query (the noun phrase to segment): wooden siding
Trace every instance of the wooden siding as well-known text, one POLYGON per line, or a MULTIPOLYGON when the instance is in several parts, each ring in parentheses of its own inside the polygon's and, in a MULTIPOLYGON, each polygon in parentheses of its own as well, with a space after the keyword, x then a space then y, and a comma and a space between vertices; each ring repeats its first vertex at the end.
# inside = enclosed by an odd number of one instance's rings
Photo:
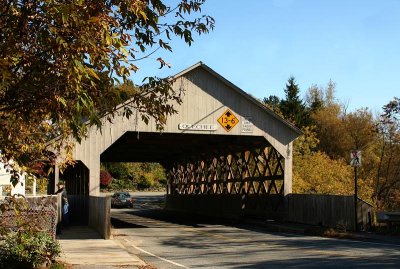
POLYGON ((103 239, 110 239, 111 235, 111 217, 110 213, 111 205, 111 196, 102 197, 98 197, 90 196, 89 199, 89 210, 88 225, 97 231, 101 235, 103 239))
MULTIPOLYGON (((197 195, 179 195, 169 194, 166 198, 166 209, 199 214, 207 216, 235 218, 250 217, 256 218, 271 219, 314 225, 324 227, 338 228, 340 230, 354 230, 354 196, 324 195, 302 194, 290 194, 285 197, 286 203, 281 202, 282 197, 278 195, 266 196, 268 195, 250 195, 246 197, 239 194, 233 194, 211 195, 207 194, 197 195)), ((371 228, 371 217, 373 213, 372 207, 359 199, 358 204, 358 226, 360 230, 367 231, 371 228)))
POLYGON ((71 224, 76 225, 87 225, 88 223, 89 206, 88 205, 89 203, 88 196, 84 195, 68 195, 69 210, 69 219, 71 224))
MULTIPOLYGON (((291 192, 291 154, 292 141, 299 135, 299 131, 289 126, 285 121, 258 105, 250 98, 245 98, 241 92, 230 85, 206 68, 199 66, 177 77, 173 86, 175 90, 184 89, 183 102, 181 106, 176 105, 178 113, 169 117, 164 132, 169 133, 185 133, 225 135, 263 136, 285 159, 285 172, 285 192, 291 192), (216 120, 229 108, 240 122, 228 133, 216 120), (178 123, 205 124, 214 124, 218 127, 216 131, 201 131, 179 130, 178 123), (244 117, 251 117, 253 125, 253 133, 248 133, 241 132, 241 123, 244 117)), ((139 113, 133 114, 129 119, 117 114, 112 123, 104 120, 102 132, 95 127, 91 128, 86 139, 75 145, 74 158, 83 162, 90 169, 89 195, 99 195, 100 155, 111 145, 127 131, 132 131, 143 132, 157 132, 155 124, 152 120, 147 125, 142 121, 139 113)))
MULTIPOLYGON (((355 230, 354 215, 354 196, 327 195, 307 194, 292 194, 287 197, 287 204, 288 216, 287 220, 293 222, 310 224, 336 228, 343 230, 355 230)), ((373 212, 372 206, 359 199, 358 200, 357 219, 359 229, 366 231, 371 227, 371 223, 373 212)))

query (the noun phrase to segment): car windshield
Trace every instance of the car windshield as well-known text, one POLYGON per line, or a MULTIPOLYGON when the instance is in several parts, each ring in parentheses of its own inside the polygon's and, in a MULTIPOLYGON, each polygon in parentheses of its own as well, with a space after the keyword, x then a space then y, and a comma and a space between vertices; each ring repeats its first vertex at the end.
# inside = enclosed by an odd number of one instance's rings
POLYGON ((128 193, 119 193, 118 197, 119 195, 119 198, 130 198, 130 194, 128 193))

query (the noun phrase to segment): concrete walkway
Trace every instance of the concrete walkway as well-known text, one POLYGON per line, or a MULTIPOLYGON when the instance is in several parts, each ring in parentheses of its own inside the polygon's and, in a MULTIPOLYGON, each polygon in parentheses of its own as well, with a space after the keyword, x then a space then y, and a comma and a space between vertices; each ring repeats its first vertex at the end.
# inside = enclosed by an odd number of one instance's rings
POLYGON ((76 268, 83 269, 96 269, 127 268, 140 268, 146 264, 138 257, 127 249, 116 240, 105 240, 100 237, 98 233, 86 226, 74 226, 63 230, 61 235, 56 236, 62 248, 63 252, 60 258, 62 261, 72 265, 74 269, 76 268))

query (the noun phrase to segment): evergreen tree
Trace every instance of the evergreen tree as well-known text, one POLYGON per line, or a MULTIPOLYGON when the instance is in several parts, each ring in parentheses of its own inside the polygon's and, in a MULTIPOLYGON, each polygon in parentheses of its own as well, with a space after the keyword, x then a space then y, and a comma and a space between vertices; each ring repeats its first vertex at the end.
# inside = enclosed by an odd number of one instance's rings
POLYGON ((301 127, 309 125, 309 114, 306 107, 301 99, 300 100, 299 93, 300 91, 298 86, 296 83, 295 79, 292 75, 288 80, 288 81, 284 90, 285 94, 285 99, 281 100, 280 105, 280 110, 284 117, 291 121, 299 127, 301 127))
POLYGON ((280 102, 281 102, 280 98, 274 95, 271 95, 267 98, 268 97, 264 97, 263 102, 266 106, 276 113, 279 114, 281 114, 280 109, 280 102))

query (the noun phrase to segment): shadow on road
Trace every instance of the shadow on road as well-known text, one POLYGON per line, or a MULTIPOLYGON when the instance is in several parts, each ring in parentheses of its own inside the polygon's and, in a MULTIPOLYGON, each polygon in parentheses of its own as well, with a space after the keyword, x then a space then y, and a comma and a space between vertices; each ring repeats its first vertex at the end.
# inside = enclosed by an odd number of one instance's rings
POLYGON ((228 219, 207 217, 191 213, 182 213, 163 210, 161 206, 155 207, 155 202, 150 199, 145 199, 136 204, 133 209, 112 211, 112 224, 115 229, 124 228, 140 229, 145 228, 163 228, 141 232, 141 240, 151 243, 155 235, 158 243, 167 250, 174 250, 174 259, 188 261, 195 260, 196 268, 201 268, 202 262, 205 268, 212 263, 214 268, 261 268, 329 268, 399 268, 400 261, 399 246, 395 245, 370 243, 346 240, 335 240, 314 236, 310 236, 273 232, 264 226, 238 219, 228 219), (208 264, 201 261, 207 253, 207 259, 213 259, 208 264), (247 261, 244 257, 250 257, 247 261))

